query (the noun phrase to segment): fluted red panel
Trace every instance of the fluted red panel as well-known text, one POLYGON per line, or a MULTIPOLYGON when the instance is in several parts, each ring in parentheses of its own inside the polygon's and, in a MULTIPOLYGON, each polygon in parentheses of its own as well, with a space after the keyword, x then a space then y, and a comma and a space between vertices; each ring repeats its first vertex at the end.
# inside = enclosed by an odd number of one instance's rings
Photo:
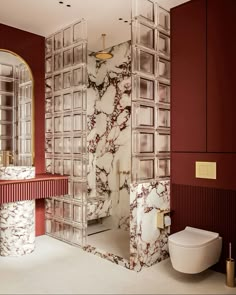
POLYGON ((171 231, 176 232, 184 229, 186 225, 211 231, 218 232, 223 239, 223 248, 220 262, 216 267, 217 270, 224 272, 225 270, 225 260, 228 255, 228 243, 232 242, 232 254, 235 259, 236 257, 236 191, 211 188, 172 184, 171 191, 171 209, 173 211, 171 231))
POLYGON ((47 198, 55 196, 59 196, 68 194, 68 179, 64 178, 60 179, 43 179, 30 181, 30 180, 19 182, 4 182, 4 184, 0 184, 0 203, 6 203, 19 201, 28 200, 47 198))

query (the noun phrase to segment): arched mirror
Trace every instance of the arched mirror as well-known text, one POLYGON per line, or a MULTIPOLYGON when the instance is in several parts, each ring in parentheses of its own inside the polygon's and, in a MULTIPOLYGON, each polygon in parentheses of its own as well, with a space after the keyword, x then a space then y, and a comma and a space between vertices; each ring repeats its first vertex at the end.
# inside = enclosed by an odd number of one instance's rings
POLYGON ((21 57, 14 53, 0 48, 0 166, 7 166, 11 165, 20 166, 32 166, 34 163, 34 103, 33 94, 33 79, 31 71, 28 65, 21 57))

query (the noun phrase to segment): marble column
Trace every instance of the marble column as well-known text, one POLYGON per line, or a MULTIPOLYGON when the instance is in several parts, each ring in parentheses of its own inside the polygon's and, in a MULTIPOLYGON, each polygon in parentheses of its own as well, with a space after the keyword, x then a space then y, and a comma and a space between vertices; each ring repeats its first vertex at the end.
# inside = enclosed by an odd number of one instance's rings
POLYGON ((1 204, 0 207, 0 256, 21 256, 33 252, 35 248, 35 200, 31 200, 29 201, 22 201, 18 202, 1 204))

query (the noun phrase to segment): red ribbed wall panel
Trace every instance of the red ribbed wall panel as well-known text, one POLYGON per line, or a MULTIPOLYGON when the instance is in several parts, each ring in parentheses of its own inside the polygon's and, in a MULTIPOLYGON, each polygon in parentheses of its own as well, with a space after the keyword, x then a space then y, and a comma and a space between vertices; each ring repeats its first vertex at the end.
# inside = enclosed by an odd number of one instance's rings
POLYGON ((232 256, 236 258, 236 191, 211 188, 172 184, 171 199, 171 210, 173 210, 172 223, 171 229, 173 233, 184 229, 186 225, 212 231, 218 232, 223 239, 223 246, 221 258, 219 265, 218 265, 216 270, 225 271, 225 260, 228 255, 228 246, 229 242, 232 242, 232 256))
POLYGON ((4 181, 0 182, 0 203, 6 203, 19 201, 28 200, 47 198, 55 196, 59 196, 68 194, 68 178, 63 178, 57 179, 48 179, 30 180, 10 182, 4 181))

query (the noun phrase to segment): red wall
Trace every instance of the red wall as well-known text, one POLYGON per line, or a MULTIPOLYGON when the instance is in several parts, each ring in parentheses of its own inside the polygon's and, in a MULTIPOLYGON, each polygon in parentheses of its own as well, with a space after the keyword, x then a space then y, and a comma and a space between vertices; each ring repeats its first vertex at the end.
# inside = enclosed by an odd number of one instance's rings
POLYGON ((172 70, 171 79, 172 83, 171 100, 171 144, 172 148, 171 159, 171 208, 173 212, 172 232, 181 231, 186 225, 218 232, 223 238, 223 248, 220 263, 216 266, 217 270, 225 272, 225 259, 228 254, 228 243, 232 241, 233 251, 233 257, 236 258, 236 175, 235 171, 236 163, 236 105, 234 85, 236 62, 235 54, 236 50, 236 28, 235 24, 236 10, 236 0, 193 0, 171 10, 171 32, 172 70), (210 161, 217 163, 217 180, 201 179, 195 177, 195 161, 210 161))
MULTIPOLYGON (((44 89, 44 79, 45 71, 44 67, 45 59, 44 50, 45 38, 31 33, 20 30, 15 28, 0 24, 0 48, 9 50, 14 52, 23 58, 28 64, 32 71, 34 80, 35 115, 35 165, 37 174, 44 173, 45 171, 45 157, 44 153, 45 133, 44 118, 45 114, 44 89)), ((44 224, 44 204, 42 200, 36 200, 36 235, 41 235, 45 233, 44 224)))

